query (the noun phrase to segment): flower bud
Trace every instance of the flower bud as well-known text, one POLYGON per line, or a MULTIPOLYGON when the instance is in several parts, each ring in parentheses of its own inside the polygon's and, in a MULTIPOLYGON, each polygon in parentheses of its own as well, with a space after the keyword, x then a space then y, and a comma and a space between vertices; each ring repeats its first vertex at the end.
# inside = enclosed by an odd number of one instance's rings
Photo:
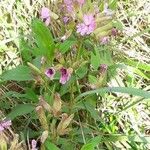
POLYGON ((57 92, 54 96, 53 110, 53 112, 54 116, 58 116, 60 112, 62 104, 60 96, 57 92))
POLYGON ((111 22, 107 24, 98 28, 94 31, 94 35, 95 33, 96 35, 102 32, 107 31, 111 29, 112 29, 113 26, 111 22))
POLYGON ((73 114, 69 116, 68 115, 64 113, 62 116, 62 118, 59 124, 58 123, 57 131, 58 135, 63 135, 67 134, 70 130, 71 129, 67 128, 73 119, 74 115, 75 114, 73 114))
POLYGON ((46 117, 44 110, 42 106, 37 106, 36 109, 36 111, 38 115, 39 120, 44 130, 48 130, 48 125, 46 117))
POLYGON ((41 143, 44 143, 48 137, 48 131, 47 130, 43 132, 41 138, 41 143))
POLYGON ((41 106, 46 110, 51 113, 52 111, 52 107, 46 102, 42 96, 39 97, 39 102, 40 106, 41 106))

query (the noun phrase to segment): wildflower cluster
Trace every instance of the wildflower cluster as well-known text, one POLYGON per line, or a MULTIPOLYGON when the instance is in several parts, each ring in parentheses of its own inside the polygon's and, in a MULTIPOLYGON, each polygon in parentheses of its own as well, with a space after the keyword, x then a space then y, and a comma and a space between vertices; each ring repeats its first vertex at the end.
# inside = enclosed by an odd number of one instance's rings
MULTIPOLYGON (((61 75, 60 78, 59 82, 62 84, 64 84, 68 81, 69 81, 70 78, 72 73, 72 69, 70 68, 67 69, 63 67, 59 70, 61 75)), ((53 80, 54 77, 56 72, 54 68, 50 67, 52 68, 50 68, 45 71, 45 75, 49 78, 51 79, 49 80, 53 80)))
MULTIPOLYGON (((89 104, 89 99, 93 100, 93 98, 85 95, 84 100, 85 100, 85 104, 78 101, 78 97, 83 93, 91 89, 96 89, 107 86, 107 83, 111 77, 110 68, 115 68, 110 49, 108 48, 111 36, 117 36, 117 32, 112 23, 114 13, 105 4, 103 10, 99 9, 94 2, 83 0, 64 0, 56 2, 58 9, 60 13, 54 12, 47 7, 44 7, 39 11, 40 19, 33 19, 32 26, 31 41, 23 41, 28 43, 22 56, 25 61, 23 68, 24 69, 23 80, 19 81, 25 81, 29 80, 29 92, 23 96, 31 101, 31 114, 34 106, 34 120, 38 120, 38 124, 40 126, 33 125, 36 131, 39 130, 38 134, 29 141, 29 146, 31 150, 37 150, 40 142, 41 146, 50 142, 54 143, 63 149, 64 149, 61 140, 68 139, 72 136, 72 141, 77 135, 74 136, 75 130, 79 128, 80 125, 79 120, 82 118, 81 122, 86 122, 85 116, 90 112, 86 112, 95 110, 95 105, 89 104), (26 50, 27 47, 31 50, 26 50), (85 110, 87 107, 89 110, 85 110), (25 75, 27 71, 27 76, 25 75)), ((11 121, 2 121, 0 124, 0 131, 6 129, 11 125, 11 121)), ((100 95, 94 95, 95 97, 94 101, 98 99, 100 95)), ((95 118, 88 119, 92 122, 95 118)), ((26 113, 29 113, 28 109, 26 113)))

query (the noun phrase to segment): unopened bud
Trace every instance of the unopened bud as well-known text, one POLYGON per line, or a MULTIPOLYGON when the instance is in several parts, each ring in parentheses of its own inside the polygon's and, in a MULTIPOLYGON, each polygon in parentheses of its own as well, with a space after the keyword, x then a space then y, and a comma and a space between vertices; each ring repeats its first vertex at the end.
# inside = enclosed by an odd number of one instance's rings
POLYGON ((44 110, 42 106, 37 106, 36 109, 36 111, 38 115, 40 122, 44 130, 48 130, 48 125, 47 121, 44 110))
POLYGON ((62 117, 62 119, 58 125, 57 130, 58 135, 62 135, 67 134, 70 129, 68 128, 67 128, 73 119, 74 115, 73 114, 69 116, 67 114, 63 114, 62 117))
POLYGON ((39 99, 39 104, 46 110, 51 113, 52 113, 52 107, 46 102, 42 96, 40 96, 39 99))
POLYGON ((113 25, 112 26, 112 22, 111 22, 107 24, 98 28, 94 31, 94 34, 98 35, 100 33, 106 31, 110 31, 108 30, 112 29, 113 25))
POLYGON ((48 131, 47 130, 43 132, 41 138, 41 143, 44 143, 46 140, 48 136, 48 131))
POLYGON ((57 92, 54 96, 53 110, 54 116, 60 115, 59 114, 59 113, 61 109, 62 104, 60 96, 57 92))

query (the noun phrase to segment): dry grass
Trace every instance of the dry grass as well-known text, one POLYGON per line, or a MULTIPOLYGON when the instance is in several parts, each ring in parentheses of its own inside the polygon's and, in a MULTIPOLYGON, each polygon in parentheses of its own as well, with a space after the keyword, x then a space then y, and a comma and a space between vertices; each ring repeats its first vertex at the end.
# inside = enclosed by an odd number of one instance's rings
MULTIPOLYGON (((0 30, 0 75, 2 72, 2 70, 6 70, 16 66, 21 62, 19 55, 19 44, 18 39, 20 31, 24 31, 24 34, 26 34, 30 31, 29 27, 31 20, 34 16, 37 16, 40 9, 45 4, 50 6, 50 1, 38 0, 21 0, 16 3, 15 0, 5 0, 1 2, 0 9, 0 25, 1 23, 0 30)), ((123 27, 121 41, 117 46, 117 49, 121 52, 125 53, 125 54, 132 59, 149 64, 150 62, 150 0, 131 0, 121 1, 118 4, 119 7, 117 13, 117 19, 122 23, 123 27)), ((141 101, 142 102, 134 107, 135 108, 124 112, 121 114, 122 120, 120 123, 120 125, 124 131, 124 133, 129 132, 125 129, 132 126, 135 132, 136 131, 138 135, 149 134, 150 132, 150 110, 149 112, 150 103, 141 101), (126 120, 129 124, 122 123, 126 120)), ((117 111, 113 108, 117 108, 122 103, 130 103, 130 99, 126 98, 126 97, 122 100, 118 102, 116 101, 116 97, 111 96, 105 99, 104 100, 103 107, 103 111, 109 111, 114 113, 117 111)), ((136 76, 133 75, 133 80, 136 80, 136 84, 132 84, 138 88, 142 88, 146 90, 150 90, 150 83, 146 82, 142 77, 136 76)), ((125 86, 125 85, 121 78, 117 77, 121 86, 125 86)), ((113 86, 114 84, 118 85, 117 81, 113 81, 113 86)), ((16 135, 13 133, 13 138, 16 135)), ((132 100, 138 100, 136 98, 132 100)))

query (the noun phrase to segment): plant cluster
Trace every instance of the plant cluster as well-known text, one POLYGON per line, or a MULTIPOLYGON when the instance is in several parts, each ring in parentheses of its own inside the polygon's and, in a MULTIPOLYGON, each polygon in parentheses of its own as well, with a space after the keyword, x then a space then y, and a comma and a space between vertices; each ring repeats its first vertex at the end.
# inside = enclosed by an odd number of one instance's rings
MULTIPOLYGON (((27 145, 29 149, 34 150, 40 149, 45 150, 75 150, 114 149, 131 148, 136 147, 136 143, 147 143, 148 137, 141 137, 136 135, 132 130, 130 135, 123 130, 120 123, 120 111, 124 109, 121 105, 118 112, 112 113, 97 109, 101 105, 102 101, 107 96, 112 96, 108 93, 120 92, 138 96, 145 98, 150 98, 150 93, 139 89, 123 87, 108 87, 108 83, 114 78, 117 73, 117 69, 123 69, 126 67, 119 63, 126 58, 123 54, 118 52, 115 47, 113 40, 119 38, 119 33, 120 25, 115 18, 116 1, 103 2, 86 0, 65 0, 56 2, 58 7, 56 12, 52 12, 48 7, 43 7, 39 12, 39 19, 33 18, 31 25, 31 33, 20 39, 20 53, 22 60, 22 64, 13 69, 2 73, 1 82, 8 82, 12 81, 18 85, 13 87, 13 92, 8 94, 13 94, 16 98, 21 96, 23 102, 18 101, 18 104, 12 109, 5 110, 7 114, 6 118, 0 122, 0 136, 12 125, 17 123, 16 118, 19 117, 21 121, 18 123, 26 126, 22 134, 24 138, 28 137, 27 145), (21 86, 24 88, 17 89, 21 86)), ((143 144, 142 148, 147 148, 143 144)))

